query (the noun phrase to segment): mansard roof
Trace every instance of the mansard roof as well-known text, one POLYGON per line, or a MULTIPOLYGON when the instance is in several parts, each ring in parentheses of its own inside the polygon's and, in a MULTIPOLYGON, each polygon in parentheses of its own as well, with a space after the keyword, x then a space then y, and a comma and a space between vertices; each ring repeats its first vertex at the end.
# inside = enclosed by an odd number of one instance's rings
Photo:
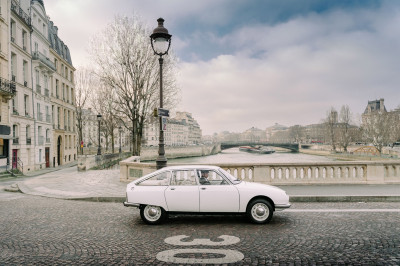
POLYGON ((43 9, 44 7, 44 5, 43 0, 30 0, 33 2, 38 2, 41 6, 42 4, 43 9))
POLYGON ((384 99, 380 99, 378 100, 368 101, 368 104, 364 112, 364 114, 368 114, 372 112, 380 111, 387 112, 386 108, 384 104, 384 99))
POLYGON ((49 39, 51 46, 52 50, 53 48, 57 53, 59 55, 65 60, 72 66, 72 61, 70 53, 68 46, 64 44, 64 43, 58 36, 58 29, 51 20, 50 22, 49 20, 49 32, 48 30, 49 35, 49 39))

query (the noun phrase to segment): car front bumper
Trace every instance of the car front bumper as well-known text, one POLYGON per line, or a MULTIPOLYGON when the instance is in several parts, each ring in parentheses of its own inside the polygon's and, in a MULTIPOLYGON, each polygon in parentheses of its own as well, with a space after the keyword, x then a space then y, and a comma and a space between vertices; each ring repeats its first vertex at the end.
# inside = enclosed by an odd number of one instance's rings
POLYGON ((285 204, 279 204, 275 205, 275 210, 277 211, 281 211, 283 210, 291 207, 291 204, 289 203, 285 204))

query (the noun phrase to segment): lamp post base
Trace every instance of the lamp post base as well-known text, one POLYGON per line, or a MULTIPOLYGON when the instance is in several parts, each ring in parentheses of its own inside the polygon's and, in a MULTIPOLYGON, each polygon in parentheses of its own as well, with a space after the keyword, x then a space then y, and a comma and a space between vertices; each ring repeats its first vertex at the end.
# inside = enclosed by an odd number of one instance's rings
POLYGON ((167 159, 164 157, 158 157, 156 161, 156 166, 157 170, 158 170, 167 166, 167 159))

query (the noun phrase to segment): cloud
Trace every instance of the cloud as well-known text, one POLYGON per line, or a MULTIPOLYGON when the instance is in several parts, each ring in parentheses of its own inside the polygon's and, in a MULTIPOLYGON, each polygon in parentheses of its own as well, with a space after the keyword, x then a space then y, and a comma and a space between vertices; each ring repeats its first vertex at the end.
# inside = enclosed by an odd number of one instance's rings
POLYGON ((288 125, 317 123, 326 115, 326 111, 332 106, 339 110, 342 105, 349 105, 353 113, 362 113, 368 101, 382 97, 387 99, 386 103, 389 110, 400 104, 392 99, 399 99, 400 93, 397 87, 400 81, 397 71, 400 66, 398 48, 400 44, 399 29, 392 26, 392 31, 387 30, 386 25, 396 25, 400 17, 400 12, 384 8, 375 11, 361 10, 357 12, 335 11, 322 16, 314 13, 273 25, 251 25, 240 28, 228 35, 222 36, 219 40, 220 45, 234 46, 235 52, 230 55, 222 55, 207 61, 188 62, 183 65, 180 77, 183 90, 183 108, 191 111, 198 120, 204 132, 209 134, 225 130, 242 131, 252 126, 265 128, 277 122, 288 125))
POLYGON ((362 113, 369 99, 384 98, 388 110, 399 106, 400 92, 398 86, 400 78, 397 73, 399 68, 400 24, 400 6, 398 2, 369 0, 359 1, 329 1, 309 0, 305 1, 291 0, 284 1, 268 0, 243 1, 239 0, 171 1, 94 0, 76 1, 53 0, 45 2, 46 11, 59 28, 59 36, 69 46, 75 67, 88 63, 86 48, 91 37, 102 30, 117 14, 126 15, 137 14, 152 28, 156 26, 156 18, 164 17, 165 25, 173 36, 172 48, 181 59, 179 80, 182 90, 182 102, 178 109, 193 113, 205 134, 227 130, 239 132, 254 126, 263 129, 276 123, 288 125, 317 123, 326 115, 326 111, 332 106, 339 110, 343 104, 349 105, 353 113, 362 113))

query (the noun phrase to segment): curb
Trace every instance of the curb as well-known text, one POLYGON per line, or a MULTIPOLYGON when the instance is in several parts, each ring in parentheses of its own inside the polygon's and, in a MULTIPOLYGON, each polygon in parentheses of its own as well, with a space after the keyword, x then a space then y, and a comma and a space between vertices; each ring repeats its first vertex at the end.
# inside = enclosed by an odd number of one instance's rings
POLYGON ((400 202, 400 196, 290 196, 290 201, 293 202, 400 202))

